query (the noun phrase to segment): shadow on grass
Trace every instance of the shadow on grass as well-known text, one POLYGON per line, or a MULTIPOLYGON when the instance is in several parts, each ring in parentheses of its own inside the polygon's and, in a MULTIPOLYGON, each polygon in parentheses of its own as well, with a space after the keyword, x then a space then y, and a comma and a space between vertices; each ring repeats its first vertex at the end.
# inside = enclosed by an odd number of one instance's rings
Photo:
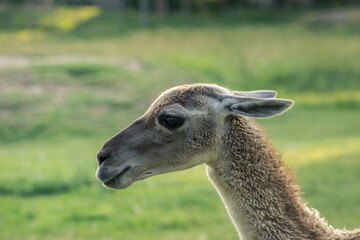
POLYGON ((17 179, 16 181, 7 183, 5 182, 1 183, 0 188, 0 195, 5 196, 33 197, 49 195, 62 194, 83 187, 91 185, 94 181, 88 178, 82 177, 78 177, 80 178, 75 178, 67 180, 60 180, 54 179, 37 181, 29 182, 29 180, 25 180, 17 179))
POLYGON ((67 218, 68 220, 76 223, 81 222, 98 222, 108 220, 110 219, 109 216, 102 214, 95 214, 91 215, 85 214, 80 214, 74 213, 67 218))

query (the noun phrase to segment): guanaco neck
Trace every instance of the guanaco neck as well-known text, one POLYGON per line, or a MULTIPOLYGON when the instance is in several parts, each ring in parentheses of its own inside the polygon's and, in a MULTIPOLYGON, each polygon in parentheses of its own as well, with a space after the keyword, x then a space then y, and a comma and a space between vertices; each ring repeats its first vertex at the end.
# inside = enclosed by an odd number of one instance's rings
POLYGON ((242 240, 277 239, 332 239, 333 229, 320 219, 316 211, 309 209, 300 197, 297 185, 293 184, 292 175, 285 167, 278 154, 254 122, 244 117, 228 117, 228 127, 224 132, 222 150, 219 159, 208 163, 207 172, 210 179, 225 203, 228 212, 242 240))

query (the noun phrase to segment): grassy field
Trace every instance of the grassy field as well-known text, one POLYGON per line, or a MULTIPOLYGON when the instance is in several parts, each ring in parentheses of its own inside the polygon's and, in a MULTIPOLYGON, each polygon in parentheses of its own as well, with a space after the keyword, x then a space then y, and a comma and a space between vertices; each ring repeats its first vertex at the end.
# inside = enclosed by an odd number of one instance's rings
POLYGON ((304 198, 335 226, 351 228, 360 227, 360 85, 360 13, 353 10, 343 10, 349 17, 339 22, 327 22, 322 16, 333 12, 327 11, 286 10, 277 12, 271 10, 230 12, 224 16, 198 16, 186 21, 179 15, 166 20, 154 18, 146 27, 139 25, 133 15, 119 17, 99 9, 55 9, 50 12, 32 12, 30 23, 22 19, 24 8, 5 12, 0 7, 0 58, 10 66, 0 70, 0 239, 124 239, 128 240, 167 239, 197 239, 202 240, 239 239, 219 197, 205 175, 204 166, 198 166, 187 171, 157 176, 135 184, 128 189, 120 191, 105 189, 95 178, 96 163, 95 154, 106 140, 142 114, 157 95, 167 88, 181 84, 197 82, 212 82, 235 90, 276 89, 281 97, 295 100, 295 106, 284 115, 260 121, 290 167, 297 169, 297 182, 303 186, 304 198), (75 17, 79 10, 86 17, 63 26, 49 20, 49 15, 58 16, 59 11, 72 11, 75 17), (3 19, 11 19, 12 23, 5 26, 3 19))

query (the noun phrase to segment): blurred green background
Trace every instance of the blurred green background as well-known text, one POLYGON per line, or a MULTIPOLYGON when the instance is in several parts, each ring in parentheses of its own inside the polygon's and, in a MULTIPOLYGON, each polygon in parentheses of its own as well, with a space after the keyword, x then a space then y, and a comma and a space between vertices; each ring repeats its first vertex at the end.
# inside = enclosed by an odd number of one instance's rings
POLYGON ((95 178, 96 163, 95 154, 105 141, 141 115, 158 95, 167 88, 182 84, 200 82, 215 83, 234 90, 274 89, 278 91, 279 97, 293 99, 297 103, 291 110, 278 117, 259 121, 266 129, 271 140, 283 154, 283 158, 297 173, 297 182, 302 185, 303 197, 334 226, 351 228, 360 227, 360 12, 357 1, 192 1, 120 1, 55 0, 21 1, 1 0, 0 6, 0 239, 124 239, 128 240, 169 239, 195 239, 200 240, 239 239, 219 196, 205 176, 204 165, 186 171, 158 176, 134 184, 128 189, 120 191, 105 189, 95 178))

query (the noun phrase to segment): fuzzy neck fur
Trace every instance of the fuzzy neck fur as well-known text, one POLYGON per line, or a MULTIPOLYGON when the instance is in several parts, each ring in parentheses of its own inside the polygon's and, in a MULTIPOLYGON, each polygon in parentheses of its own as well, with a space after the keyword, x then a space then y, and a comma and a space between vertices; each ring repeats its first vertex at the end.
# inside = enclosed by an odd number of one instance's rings
POLYGON ((313 240, 318 239, 360 239, 360 229, 352 232, 334 229, 321 219, 317 211, 307 207, 305 203, 301 200, 298 186, 294 184, 292 174, 284 165, 278 152, 273 148, 255 122, 245 117, 230 117, 226 119, 228 128, 224 130, 222 149, 218 159, 208 163, 207 172, 210 179, 222 198, 229 214, 242 240, 256 240, 309 239, 313 240))

